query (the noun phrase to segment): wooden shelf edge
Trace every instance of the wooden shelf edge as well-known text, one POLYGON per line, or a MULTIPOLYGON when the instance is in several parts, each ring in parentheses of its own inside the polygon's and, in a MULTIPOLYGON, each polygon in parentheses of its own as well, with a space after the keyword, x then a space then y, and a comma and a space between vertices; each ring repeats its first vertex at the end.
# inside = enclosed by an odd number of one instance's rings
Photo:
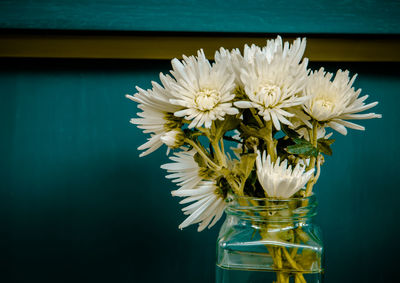
MULTIPOLYGON (((182 54, 193 55, 200 48, 204 49, 207 57, 212 59, 215 51, 222 46, 229 49, 236 48, 242 49, 245 44, 256 44, 260 46, 265 45, 267 38, 260 36, 233 36, 225 34, 221 36, 193 35, 119 35, 55 34, 7 34, 0 35, 0 58, 77 58, 110 59, 144 59, 169 60, 173 58, 181 58, 182 54)), ((355 37, 332 35, 317 36, 313 35, 307 37, 307 47, 305 56, 312 61, 338 61, 361 62, 400 62, 400 39, 396 37, 355 37)), ((296 37, 290 36, 282 39, 292 41, 296 37)))

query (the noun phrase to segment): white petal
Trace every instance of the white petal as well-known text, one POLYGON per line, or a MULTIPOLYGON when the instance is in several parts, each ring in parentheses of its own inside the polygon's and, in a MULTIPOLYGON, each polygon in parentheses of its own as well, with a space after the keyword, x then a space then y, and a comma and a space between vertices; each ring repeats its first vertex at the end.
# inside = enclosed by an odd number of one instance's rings
POLYGON ((255 107, 253 103, 249 101, 236 101, 238 102, 234 102, 234 104, 236 107, 243 108, 251 108, 255 107))
POLYGON ((335 122, 330 122, 329 121, 328 126, 337 131, 343 135, 347 135, 347 129, 342 125, 335 122))

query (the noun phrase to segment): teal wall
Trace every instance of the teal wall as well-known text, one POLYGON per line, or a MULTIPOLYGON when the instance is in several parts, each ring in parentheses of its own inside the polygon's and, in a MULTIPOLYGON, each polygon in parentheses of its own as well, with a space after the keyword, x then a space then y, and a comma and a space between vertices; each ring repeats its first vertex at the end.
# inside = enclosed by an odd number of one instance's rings
MULTIPOLYGON (((1 90, 0 119, 2 127, 0 142, 0 251, 0 282, 214 282, 215 242, 219 226, 198 234, 194 226, 181 231, 176 227, 183 219, 177 199, 170 196, 173 185, 166 179, 159 165, 168 161, 164 151, 160 150, 147 157, 139 158, 136 148, 144 142, 144 136, 128 122, 137 110, 135 104, 123 97, 125 93, 134 93, 134 86, 150 87, 150 80, 157 80, 158 72, 169 70, 169 61, 87 61, 1 60, 0 82, 1 90)), ((376 111, 383 114, 382 120, 361 121, 367 127, 367 132, 351 131, 346 138, 335 134, 337 141, 333 147, 334 155, 327 158, 316 190, 320 204, 317 219, 323 230, 326 250, 326 282, 393 282, 391 278, 396 275, 397 256, 400 252, 398 242, 399 188, 400 176, 397 165, 399 158, 398 106, 400 102, 400 64, 336 64, 324 64, 328 69, 347 68, 360 74, 356 85, 372 96, 371 101, 380 100, 376 111)), ((314 64, 315 69, 322 64, 314 64)))
POLYGON ((136 148, 143 142, 143 136, 129 121, 136 111, 136 106, 123 96, 127 93, 131 93, 135 84, 149 87, 149 81, 156 78, 158 71, 168 68, 166 63, 129 62, 121 65, 113 62, 96 63, 91 61, 70 63, 59 61, 46 63, 39 61, 1 62, 0 84, 1 88, 0 120, 2 120, 0 182, 1 263, 0 282, 171 282, 174 277, 185 278, 198 277, 199 282, 208 282, 214 271, 214 247, 217 229, 200 234, 193 229, 179 231, 177 226, 183 219, 177 201, 170 196, 171 184, 165 179, 159 165, 166 160, 165 153, 159 152, 147 158, 139 159, 136 148))
POLYGON ((169 0, 163 1, 155 0, 25 0, 1 0, 0 5, 0 28, 58 29, 67 30, 152 31, 232 32, 293 33, 322 33, 399 34, 400 18, 400 1, 394 0, 360 0, 356 1, 342 0, 294 0, 290 1, 276 0, 254 0, 250 1, 236 0, 169 0))
MULTIPOLYGON (((157 80, 159 71, 168 72, 170 64, 164 61, 58 60, 0 59, 0 282, 214 282, 215 242, 219 226, 198 234, 193 226, 182 231, 176 227, 184 219, 177 199, 170 196, 173 186, 159 167, 167 158, 162 150, 140 159, 136 148, 145 141, 144 135, 128 122, 137 112, 136 106, 123 95, 133 93, 135 85, 149 88, 151 80, 157 80)), ((316 191, 320 205, 317 219, 323 230, 326 252, 326 282, 393 282, 397 276, 399 223, 400 176, 398 172, 399 148, 400 63, 338 63, 312 64, 316 69, 322 65, 333 71, 339 68, 347 68, 360 74, 356 85, 372 96, 370 101, 380 100, 375 112, 383 113, 383 119, 360 122, 368 128, 366 132, 350 131, 346 138, 335 134, 337 141, 333 146, 334 155, 327 158, 316 191)), ((0 36, 3 29, 27 29, 80 30, 184 32, 298 33, 313 34, 391 34, 393 39, 400 34, 400 1, 310 1, 238 1, 179 1, 82 0, 78 1, 56 0, 2 0, 0 4, 0 36)))

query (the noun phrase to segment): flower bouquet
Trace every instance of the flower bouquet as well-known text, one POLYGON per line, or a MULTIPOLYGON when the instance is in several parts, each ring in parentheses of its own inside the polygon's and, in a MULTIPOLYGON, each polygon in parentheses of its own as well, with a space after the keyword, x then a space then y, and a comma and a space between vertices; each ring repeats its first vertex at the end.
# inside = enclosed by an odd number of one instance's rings
POLYGON ((363 126, 347 121, 382 117, 374 113, 360 113, 375 106, 378 102, 366 103, 367 95, 360 96, 361 89, 355 90, 352 85, 357 76, 349 77, 349 71, 338 70, 335 75, 324 70, 312 71, 307 68, 308 59, 303 57, 307 40, 298 38, 291 44, 283 42, 279 36, 274 40, 268 40, 266 46, 245 45, 243 55, 237 48, 231 51, 221 48, 215 54, 215 62, 209 63, 201 49, 196 56, 183 56, 183 60, 173 59, 170 74, 160 74, 161 84, 152 81, 152 89, 145 90, 137 87, 137 93, 126 97, 136 102, 141 111, 130 121, 149 135, 148 141, 137 149, 144 150, 139 156, 146 156, 166 144, 168 154, 172 148, 173 153, 169 158, 172 162, 160 166, 168 172, 167 178, 179 186, 171 195, 184 198, 180 203, 186 205, 182 210, 187 217, 178 227, 182 229, 192 224, 199 224, 198 231, 212 227, 226 211, 227 216, 219 235, 217 246, 217 264, 222 270, 218 280, 222 282, 242 282, 241 275, 232 275, 231 270, 265 271, 265 282, 317 282, 321 280, 323 251, 318 229, 311 220, 316 212, 316 203, 312 188, 319 178, 325 155, 331 155, 332 133, 326 133, 330 128, 346 136, 348 128, 364 130, 363 126))

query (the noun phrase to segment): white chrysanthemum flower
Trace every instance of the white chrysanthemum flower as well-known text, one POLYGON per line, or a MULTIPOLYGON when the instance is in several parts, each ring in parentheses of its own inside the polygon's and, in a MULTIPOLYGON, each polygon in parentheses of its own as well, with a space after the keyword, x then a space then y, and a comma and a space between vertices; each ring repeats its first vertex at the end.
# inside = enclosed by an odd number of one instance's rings
POLYGON ((296 95, 302 91, 306 82, 308 72, 307 67, 308 60, 306 57, 300 64, 306 45, 306 40, 298 38, 291 46, 287 41, 283 46, 281 37, 278 36, 276 40, 271 40, 267 42, 267 46, 260 50, 253 48, 255 50, 249 50, 249 54, 254 57, 254 62, 243 68, 241 74, 241 81, 243 82, 245 91, 250 101, 238 101, 233 104, 240 108, 256 108, 259 115, 263 116, 266 121, 272 120, 274 127, 280 131, 280 123, 291 125, 291 122, 287 118, 295 115, 287 111, 290 108, 304 103, 308 98, 296 95))
POLYGON ((182 110, 175 112, 175 116, 184 118, 193 121, 189 124, 189 128, 205 126, 207 128, 211 127, 212 121, 218 119, 223 121, 225 114, 233 115, 238 113, 238 110, 231 104, 234 97, 233 91, 235 87, 234 82, 234 75, 227 71, 228 67, 226 63, 216 63, 212 65, 205 57, 204 52, 200 50, 197 57, 192 56, 190 57, 183 56, 184 60, 181 62, 177 59, 172 60, 173 71, 170 72, 174 76, 175 80, 169 76, 164 77, 164 85, 172 90, 171 93, 174 97, 170 99, 170 103, 181 106, 182 110))
POLYGON ((168 163, 161 166, 161 168, 167 170, 167 172, 172 174, 167 175, 166 178, 173 179, 172 182, 177 183, 181 190, 191 189, 195 188, 203 179, 204 175, 204 169, 200 168, 197 162, 195 161, 194 156, 196 154, 196 150, 193 149, 189 151, 183 151, 174 153, 174 155, 169 157, 171 161, 175 161, 172 163, 168 163))
POLYGON ((202 181, 196 188, 190 189, 180 189, 172 192, 173 196, 187 197, 181 201, 180 204, 193 203, 187 206, 182 209, 185 215, 189 215, 179 226, 180 230, 192 224, 199 223, 198 231, 203 231, 206 227, 211 228, 221 217, 224 211, 226 204, 223 197, 219 192, 218 188, 213 181, 202 181))
POLYGON ((175 128, 177 129, 172 129, 172 130, 163 134, 160 138, 162 142, 170 148, 174 149, 178 148, 184 144, 184 140, 185 136, 183 132, 180 128, 175 128))
POLYGON ((240 76, 241 70, 245 64, 244 63, 244 59, 239 50, 240 49, 234 49, 230 51, 222 47, 217 51, 216 50, 215 54, 214 58, 216 63, 226 65, 228 69, 228 71, 234 75, 235 79, 234 81, 235 85, 242 85, 241 81, 240 80, 240 76))
MULTIPOLYGON (((293 126, 289 127, 294 130, 298 133, 300 138, 303 138, 309 141, 312 141, 310 140, 309 131, 311 129, 307 128, 310 127, 312 130, 312 125, 309 124, 305 125, 304 120, 300 120, 298 117, 294 117, 290 119, 290 120, 293 126)), ((317 132, 317 139, 323 138, 328 139, 332 136, 332 132, 327 134, 326 132, 326 128, 324 127, 318 127, 317 132)), ((302 114, 306 116, 304 113, 302 114)))
MULTIPOLYGON (((235 84, 243 87, 244 83, 241 79, 241 73, 243 69, 248 69, 252 67, 255 63, 258 58, 263 57, 270 61, 275 53, 281 45, 278 40, 267 40, 267 45, 262 48, 254 44, 250 45, 245 44, 244 47, 243 56, 238 48, 234 49, 230 51, 222 47, 215 53, 215 62, 219 63, 220 62, 227 64, 229 69, 235 76, 235 84)), ((280 39, 279 35, 277 39, 280 39)))
POLYGON ((256 161, 257 173, 258 179, 268 197, 279 198, 285 199, 289 198, 302 188, 303 188, 314 173, 314 168, 306 172, 305 172, 305 166, 299 163, 296 166, 292 171, 292 166, 288 166, 288 161, 286 160, 281 162, 279 157, 275 163, 272 163, 269 154, 266 158, 266 152, 263 153, 262 158, 260 153, 258 150, 258 155, 256 161))
POLYGON ((241 80, 241 73, 244 68, 246 69, 250 66, 254 64, 256 58, 256 54, 259 56, 267 56, 266 47, 262 49, 259 47, 253 44, 250 47, 246 44, 244 48, 243 56, 238 48, 234 49, 230 51, 222 47, 217 51, 215 53, 215 62, 218 63, 226 64, 230 72, 235 75, 235 84, 243 87, 244 84, 241 80))
MULTIPOLYGON (((130 122, 137 125, 138 128, 143 129, 143 133, 150 133, 150 137, 146 143, 138 147, 139 150, 146 150, 139 155, 141 157, 151 153, 163 145, 162 136, 177 126, 177 118, 172 114, 182 108, 172 104, 168 101, 171 97, 168 91, 155 82, 152 81, 153 89, 145 90, 137 87, 138 92, 134 96, 130 95, 125 95, 129 99, 139 103, 138 108, 144 111, 137 114, 140 118, 132 118, 130 122)), ((162 76, 160 80, 163 80, 162 76)))
POLYGON ((346 127, 359 130, 364 130, 365 128, 357 124, 346 121, 347 120, 369 119, 376 118, 381 118, 380 114, 371 113, 361 114, 355 114, 364 111, 376 106, 378 102, 366 104, 363 102, 368 98, 368 94, 360 97, 361 89, 356 90, 351 86, 356 78, 356 74, 350 79, 348 71, 338 70, 332 82, 333 73, 325 72, 322 67, 321 69, 310 74, 308 83, 304 91, 305 95, 311 97, 303 106, 304 110, 314 119, 320 122, 324 122, 330 127, 342 134, 346 136, 347 132, 346 127))
POLYGON ((187 197, 181 201, 180 204, 193 203, 182 209, 185 215, 191 215, 179 226, 180 230, 192 224, 199 223, 198 231, 202 231, 206 226, 212 227, 221 217, 225 207, 225 203, 220 191, 213 180, 214 176, 205 168, 200 167, 194 158, 197 150, 192 149, 192 150, 175 153, 169 158, 175 162, 162 165, 161 168, 166 169, 170 174, 165 177, 170 179, 180 187, 178 190, 172 191, 173 196, 187 197))

